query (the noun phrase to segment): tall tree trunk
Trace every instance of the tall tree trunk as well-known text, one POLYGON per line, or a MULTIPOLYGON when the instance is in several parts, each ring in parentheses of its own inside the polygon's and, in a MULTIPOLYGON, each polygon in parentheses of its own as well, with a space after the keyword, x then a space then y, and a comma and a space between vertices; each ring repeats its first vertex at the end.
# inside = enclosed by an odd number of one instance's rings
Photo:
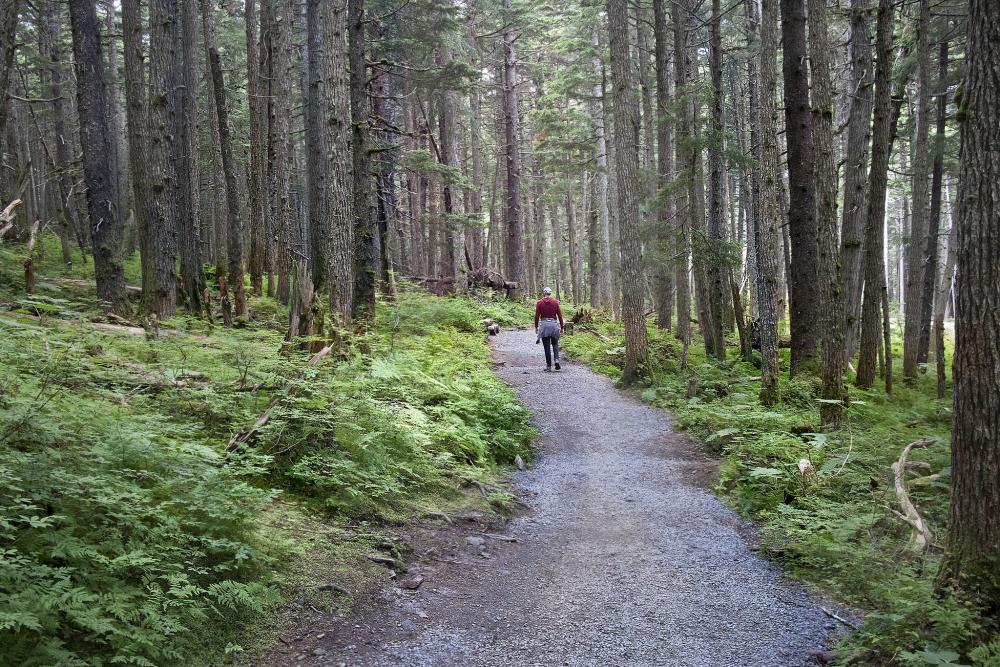
POLYGON ((347 157, 350 153, 351 127, 350 84, 347 63, 348 54, 346 36, 347 16, 345 0, 337 0, 330 3, 324 15, 326 22, 324 29, 325 40, 323 69, 328 79, 325 88, 327 96, 329 129, 327 150, 329 201, 327 210, 330 235, 328 277, 330 300, 330 316, 335 324, 346 325, 351 321, 354 280, 354 249, 353 187, 347 157))
POLYGON ((147 141, 136 158, 146 163, 144 176, 146 183, 144 190, 149 202, 146 208, 146 219, 140 222, 140 235, 145 238, 142 244, 148 254, 148 259, 144 261, 142 301, 144 310, 164 318, 173 315, 176 309, 177 213, 175 165, 172 158, 174 125, 177 112, 175 105, 177 84, 176 57, 178 7, 177 0, 150 0, 149 96, 147 100, 147 141))
POLYGON ((123 220, 115 205, 112 171, 107 157, 110 153, 109 129, 106 114, 107 96, 101 48, 101 36, 93 0, 69 0, 73 42, 74 63, 77 80, 77 106, 83 155, 84 178, 93 249, 98 298, 105 302, 111 311, 120 314, 127 314, 129 310, 126 294, 122 262, 123 220))
POLYGON ((354 254, 354 284, 352 314, 355 319, 374 319, 375 313, 376 279, 378 267, 377 238, 371 204, 371 162, 368 143, 369 105, 367 90, 367 71, 365 59, 365 35, 364 0, 348 0, 347 12, 349 47, 350 96, 351 122, 352 126, 351 143, 353 174, 353 212, 355 219, 354 254))
POLYGON ((226 200, 228 212, 227 239, 227 271, 229 288, 234 296, 234 313, 237 318, 245 318, 247 314, 244 280, 243 235, 241 202, 236 173, 236 166, 233 154, 225 83, 215 29, 214 6, 211 0, 200 0, 203 20, 203 33, 218 127, 222 168, 225 182, 226 200))
MULTIPOLYGON (((753 207, 756 212, 755 235, 757 258, 757 288, 762 380, 760 402, 766 406, 774 405, 779 399, 778 378, 780 372, 778 350, 778 327, 781 262, 780 255, 780 210, 778 200, 778 154, 776 120, 776 59, 778 44, 778 0, 763 0, 761 4, 757 74, 760 85, 751 87, 751 109, 755 110, 752 131, 756 135, 752 140, 760 172, 759 203, 753 207)), ((755 3, 750 3, 751 26, 758 20, 755 3)), ((751 36, 759 32, 752 28, 751 36)))
POLYGON ((872 91, 873 83, 871 41, 868 18, 869 0, 852 0, 850 18, 850 57, 851 67, 849 88, 850 102, 848 121, 844 184, 844 205, 841 234, 841 258, 845 315, 845 357, 852 358, 858 333, 861 310, 863 279, 863 242, 865 227, 867 173, 870 139, 871 141, 872 91))
POLYGON ((63 219, 63 236, 68 237, 70 230, 76 236, 82 251, 84 238, 73 194, 74 184, 70 171, 71 165, 71 147, 72 136, 68 131, 66 124, 66 114, 63 93, 62 53, 60 35, 60 23, 58 13, 58 3, 48 1, 45 6, 44 26, 45 42, 42 55, 48 60, 48 77, 49 81, 48 94, 52 101, 53 130, 55 137, 55 166, 58 176, 58 191, 63 219))
POLYGON ((921 328, 917 356, 917 363, 927 363, 930 339, 930 328, 938 270, 939 252, 939 240, 942 192, 945 132, 946 126, 948 71, 948 41, 942 41, 939 46, 937 92, 936 127, 935 131, 929 218, 926 244, 927 254, 923 280, 922 309, 919 320, 921 328))
MULTIPOLYGON (((864 246, 865 268, 860 347, 856 383, 859 387, 869 388, 873 385, 882 326, 880 315, 883 293, 887 289, 883 254, 884 221, 887 172, 895 126, 901 100, 893 101, 891 93, 893 52, 892 35, 894 11, 891 0, 880 0, 876 28, 876 64, 874 86, 874 116, 871 166, 869 172, 867 210, 865 216, 865 233, 864 246)), ((891 348, 887 353, 887 360, 891 355, 891 348)))
POLYGON ((946 368, 944 334, 944 322, 946 310, 951 293, 957 258, 957 239, 958 227, 954 222, 954 215, 950 215, 952 222, 946 245, 946 260, 937 285, 934 306, 933 328, 936 370, 936 388, 938 398, 945 399, 946 379, 946 368))
POLYGON ((805 0, 781 0, 783 49, 783 70, 789 193, 788 223, 791 246, 790 302, 791 354, 790 374, 815 371, 818 351, 819 285, 815 274, 818 263, 818 239, 814 169, 815 160, 807 68, 805 0))
MULTIPOLYGON (((258 49, 257 0, 245 0, 245 33, 247 60, 247 89, 249 113, 249 161, 247 174, 249 202, 249 230, 250 242, 248 266, 253 294, 260 296, 263 291, 263 275, 269 271, 269 247, 265 213, 267 200, 266 171, 266 142, 268 121, 266 96, 267 88, 261 76, 261 61, 265 56, 266 48, 258 49)), ((262 7, 266 6, 270 0, 261 0, 262 7)))
MULTIPOLYGON (((310 258, 311 278, 316 291, 324 289, 327 279, 330 239, 328 204, 329 194, 326 127, 330 115, 326 87, 332 73, 325 70, 325 65, 328 61, 325 55, 326 40, 323 28, 328 20, 325 15, 329 5, 321 0, 306 0, 307 67, 307 97, 305 103, 306 167, 307 195, 311 253, 310 258)), ((308 278, 304 274, 298 278, 303 280, 308 278)))
POLYGON ((917 60, 915 114, 915 131, 913 147, 912 186, 913 207, 907 257, 906 286, 906 296, 904 313, 903 381, 912 381, 916 379, 921 333, 924 327, 923 317, 924 275, 928 251, 933 249, 928 247, 928 166, 927 162, 930 109, 930 46, 929 42, 930 18, 929 0, 920 0, 917 28, 917 60))
MULTIPOLYGON (((591 270, 595 272, 595 281, 591 296, 591 306, 612 308, 612 278, 610 237, 611 219, 611 194, 609 160, 610 147, 607 138, 607 128, 603 106, 604 94, 603 78, 604 72, 604 65, 599 55, 594 55, 593 62, 594 70, 601 72, 602 81, 594 84, 593 95, 589 111, 593 120, 595 133, 597 170, 595 176, 595 198, 593 206, 598 215, 597 236, 595 240, 597 252, 597 262, 591 270)), ((599 54, 600 43, 598 34, 595 30, 592 39, 595 54, 599 54)))
MULTIPOLYGON (((481 95, 478 80, 471 90, 469 96, 471 122, 470 127, 470 146, 473 190, 470 199, 471 208, 470 213, 476 216, 476 222, 470 226, 468 234, 468 245, 473 271, 485 265, 486 261, 484 254, 484 238, 482 222, 483 207, 482 202, 482 191, 484 187, 482 156, 482 120, 481 95)), ((470 17, 470 39, 473 49, 473 63, 476 67, 476 58, 474 28, 470 17)))
POLYGON ((0 147, 6 136, 6 121, 8 113, 8 98, 11 72, 13 67, 16 45, 16 35, 18 23, 19 7, 19 0, 8 0, 0 11, 0 35, 3 45, 0 51, 0 147))
POLYGON ((269 196, 272 237, 275 241, 274 254, 274 269, 277 275, 277 299, 287 304, 290 294, 291 264, 291 212, 289 162, 289 140, 291 125, 291 96, 292 30, 295 12, 295 0, 270 0, 270 20, 265 32, 269 40, 270 76, 268 161, 270 170, 269 196))
POLYGON ((177 99, 177 110, 174 134, 175 169, 178 187, 177 230, 181 261, 181 273, 185 299, 189 312, 200 313, 202 309, 202 297, 205 287, 205 278, 201 256, 199 230, 199 201, 197 184, 198 174, 196 93, 199 80, 197 69, 197 0, 177 0, 180 4, 180 22, 177 47, 177 65, 179 85, 175 87, 177 99))
POLYGON ((818 276, 821 304, 818 314, 822 317, 822 360, 821 365, 822 391, 821 416, 823 423, 835 427, 839 426, 843 405, 828 401, 843 401, 846 397, 843 376, 846 363, 844 348, 844 317, 837 217, 837 170, 835 157, 833 121, 833 89, 830 59, 831 47, 828 36, 826 0, 808 0, 808 24, 812 88, 812 124, 815 150, 814 175, 818 237, 818 276))
MULTIPOLYGON (((677 112, 675 152, 675 169, 678 179, 691 179, 690 149, 687 144, 690 140, 689 106, 684 98, 690 94, 687 88, 686 47, 687 41, 685 23, 682 19, 682 11, 686 13, 688 9, 686 4, 682 10, 681 2, 671 2, 671 13, 673 28, 674 82, 677 112)), ((687 212, 689 201, 686 188, 677 187, 674 199, 677 216, 676 253, 677 261, 675 278, 676 286, 677 314, 675 334, 684 344, 683 364, 687 362, 687 350, 691 340, 690 238, 690 216, 687 212)))
MULTIPOLYGON (((566 215, 567 250, 569 271, 570 300, 575 303, 580 304, 584 303, 584 298, 582 290, 582 275, 579 248, 579 236, 577 220, 577 209, 572 197, 572 190, 568 189, 566 195, 565 207, 566 215)), ((557 216, 553 213, 553 240, 561 239, 561 232, 557 234, 556 229, 557 216)), ((561 256, 557 254, 560 264, 560 275, 565 276, 564 264, 561 256)), ((554 247, 554 252, 558 252, 554 247)))
POLYGON ((518 125, 519 121, 519 110, 517 84, 517 73, 514 43, 516 37, 513 27, 510 23, 512 9, 511 0, 504 0, 504 19, 508 23, 503 33, 503 69, 502 112, 504 120, 504 133, 506 164, 506 199, 504 220, 506 231, 506 258, 508 279, 518 283, 520 294, 525 290, 527 277, 524 252, 524 236, 521 206, 521 166, 518 125))
POLYGON ((966 72, 960 105, 961 138, 958 207, 958 259, 955 354, 953 368, 955 385, 951 453, 952 488, 948 542, 940 577, 941 587, 958 589, 963 596, 982 606, 984 616, 995 622, 1000 618, 1000 449, 997 445, 997 435, 1000 431, 1000 375, 997 371, 997 357, 1000 346, 1000 194, 1000 134, 996 130, 996 112, 1000 104, 1000 4, 987 0, 971 0, 968 21, 966 72))
POLYGON ((670 35, 665 0, 653 0, 654 26, 654 53, 656 76, 656 130, 657 134, 656 197, 655 207, 657 219, 657 264, 653 273, 655 301, 657 305, 657 322, 662 329, 670 329, 672 320, 674 283, 672 272, 675 268, 673 258, 675 252, 672 241, 674 234, 672 227, 677 212, 673 210, 674 196, 666 194, 673 177, 673 124, 670 112, 671 103, 670 88, 670 35))
POLYGON ((721 0, 712 0, 712 13, 709 25, 709 62, 713 93, 711 120, 711 136, 709 142, 709 172, 710 180, 708 241, 710 245, 706 268, 710 315, 707 335, 712 338, 712 352, 719 361, 725 361, 726 353, 723 331, 724 305, 728 288, 728 267, 724 265, 725 258, 724 245, 725 232, 724 227, 725 208, 724 193, 725 168, 723 156, 724 146, 724 131, 722 70, 721 0))
POLYGON ((607 0, 613 89, 614 121, 616 152, 616 171, 621 210, 619 235, 622 260, 623 316, 626 350, 622 382, 626 386, 637 380, 647 356, 647 345, 643 299, 645 291, 642 273, 642 255, 639 222, 639 203, 640 189, 637 154, 639 123, 632 87, 631 75, 632 65, 629 52, 627 0, 607 0))

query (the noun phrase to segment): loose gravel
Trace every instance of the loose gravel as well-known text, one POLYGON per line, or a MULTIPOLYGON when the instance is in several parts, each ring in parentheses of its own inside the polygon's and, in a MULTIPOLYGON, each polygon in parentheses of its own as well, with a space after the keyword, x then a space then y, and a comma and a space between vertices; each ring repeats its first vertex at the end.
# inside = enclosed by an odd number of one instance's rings
POLYGON ((424 579, 415 591, 392 585, 331 626, 320 641, 309 641, 287 654, 287 664, 384 667, 612 666, 617 667, 793 667, 815 664, 812 657, 835 631, 834 622, 820 610, 821 601, 783 575, 775 565, 757 555, 749 545, 750 530, 703 485, 713 467, 684 436, 675 432, 668 414, 645 405, 584 366, 565 362, 561 372, 544 373, 542 354, 531 331, 507 331, 495 339, 494 351, 500 377, 513 386, 533 413, 540 432, 538 456, 533 466, 513 479, 529 509, 500 529, 510 542, 477 528, 418 554, 406 577, 424 579))

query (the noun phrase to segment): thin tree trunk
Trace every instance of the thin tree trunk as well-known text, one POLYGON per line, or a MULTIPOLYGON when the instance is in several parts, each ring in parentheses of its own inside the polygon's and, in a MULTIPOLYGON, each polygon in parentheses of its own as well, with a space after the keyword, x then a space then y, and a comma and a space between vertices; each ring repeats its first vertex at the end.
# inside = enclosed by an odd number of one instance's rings
MULTIPOLYGON (((674 78, 677 113, 675 152, 675 171, 678 179, 691 179, 690 149, 686 144, 690 141, 689 106, 684 99, 689 93, 687 86, 686 49, 686 31, 680 2, 671 2, 671 12, 673 31, 674 78)), ((687 350, 691 340, 690 240, 690 215, 688 211, 690 204, 686 187, 677 187, 674 200, 677 217, 676 253, 677 259, 675 279, 676 286, 677 314, 675 333, 684 346, 684 357, 682 361, 686 364, 687 350)), ((682 11, 688 11, 686 5, 682 11)))
POLYGON ((713 93, 711 117, 711 137, 709 143, 709 170, 710 182, 708 239, 710 246, 705 269, 708 282, 709 321, 702 326, 706 328, 706 338, 711 337, 712 343, 710 352, 720 361, 725 361, 726 353, 723 330, 724 308, 728 286, 725 277, 729 269, 724 264, 724 223, 725 209, 724 192, 725 168, 723 156, 724 146, 724 134, 722 69, 721 0, 712 0, 712 13, 709 25, 709 63, 713 93))
POLYGON ((371 162, 368 143, 369 105, 367 90, 367 69, 365 59, 365 37, 364 0, 348 0, 347 12, 349 47, 350 96, 351 122, 352 126, 351 145, 353 172, 353 212, 355 219, 354 254, 354 283, 352 315, 355 319, 374 319, 375 313, 376 277, 378 266, 377 238, 374 218, 371 208, 371 162))
MULTIPOLYGON (((518 283, 518 294, 522 293, 526 286, 527 274, 525 265, 524 236, 521 206, 521 165, 518 128, 519 114, 516 61, 514 47, 515 33, 513 27, 509 23, 503 32, 503 86, 502 95, 506 165, 506 199, 504 220, 506 231, 506 258, 508 279, 518 283)), ((512 10, 511 0, 504 0, 504 20, 509 21, 512 10)))
POLYGON ((203 33, 218 126, 222 167, 224 177, 228 217, 227 234, 227 264, 228 284, 234 295, 234 310, 236 318, 245 318, 247 314, 244 280, 242 215, 240 201, 228 114, 226 91, 222 65, 215 32, 214 7, 211 0, 200 0, 203 20, 203 33))
POLYGON ((846 359, 852 358, 858 334, 862 299, 863 277, 863 242, 865 228, 867 173, 871 130, 873 73, 872 66, 871 40, 868 17, 869 0, 852 0, 850 19, 850 53, 851 69, 849 89, 850 101, 844 183, 844 205, 841 234, 841 257, 845 312, 845 337, 846 359))
POLYGON ((948 41, 942 41, 939 46, 938 62, 939 66, 937 89, 936 129, 935 133, 927 242, 927 256, 924 274, 922 301, 922 311, 920 317, 921 330, 917 356, 917 363, 927 363, 930 339, 930 325, 934 304, 934 294, 936 286, 939 260, 939 240, 942 192, 945 132, 946 125, 948 64, 948 41))
POLYGON ((945 265, 941 273, 934 302, 934 343, 937 381, 936 386, 938 398, 945 398, 946 380, 946 370, 944 324, 945 314, 952 288, 957 257, 957 239, 958 227, 954 222, 954 215, 950 215, 952 222, 947 241, 945 265))
MULTIPOLYGON (((249 222, 250 242, 248 266, 253 294, 260 296, 263 291, 263 275, 269 271, 269 248, 265 215, 267 192, 265 175, 266 169, 267 106, 265 99, 267 88, 261 76, 261 62, 265 49, 258 49, 257 0, 245 0, 245 34, 247 58, 247 89, 249 113, 249 162, 247 175, 249 202, 249 222)), ((267 4, 268 0, 261 0, 262 6, 267 4)))
MULTIPOLYGON (((876 56, 872 156, 869 174, 864 248, 865 268, 860 347, 856 383, 859 387, 870 388, 874 382, 878 349, 882 332, 881 312, 883 295, 887 290, 883 252, 885 204, 888 164, 901 100, 893 101, 891 94, 891 74, 893 58, 892 32, 894 11, 891 0, 880 0, 876 28, 876 56)), ((888 349, 887 360, 892 357, 888 349)))

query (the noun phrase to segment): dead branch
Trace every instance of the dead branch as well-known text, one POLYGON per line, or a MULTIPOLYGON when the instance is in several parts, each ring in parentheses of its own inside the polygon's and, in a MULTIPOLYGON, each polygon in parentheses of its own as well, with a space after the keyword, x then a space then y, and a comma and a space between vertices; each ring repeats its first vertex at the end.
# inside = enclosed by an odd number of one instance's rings
MULTIPOLYGON (((254 423, 251 427, 242 429, 232 435, 227 446, 227 452, 237 452, 242 451, 244 444, 249 440, 263 427, 268 423, 276 407, 281 403, 283 396, 280 394, 271 399, 267 407, 254 423)), ((322 359, 329 355, 334 346, 332 344, 325 347, 311 357, 306 366, 314 366, 319 363, 322 359)))
POLYGON ((917 553, 924 553, 932 542, 933 537, 930 530, 917 510, 910 498, 905 477, 908 456, 914 448, 925 448, 934 443, 935 439, 923 439, 909 444, 903 449, 897 462, 893 463, 891 467, 894 475, 896 495, 902 512, 892 510, 895 515, 911 527, 910 548, 917 553))

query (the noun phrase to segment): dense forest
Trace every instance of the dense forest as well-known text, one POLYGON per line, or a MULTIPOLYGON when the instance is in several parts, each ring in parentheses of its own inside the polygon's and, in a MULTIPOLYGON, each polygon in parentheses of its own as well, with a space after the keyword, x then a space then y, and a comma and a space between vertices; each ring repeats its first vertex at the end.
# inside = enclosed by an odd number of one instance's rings
POLYGON ((220 637, 233 646, 288 594, 275 563, 293 557, 260 533, 262 521, 356 528, 356 520, 406 522, 410 496, 435 497, 443 486, 477 489, 488 507, 509 513, 519 502, 497 482, 504 466, 532 460, 530 414, 491 373, 480 325, 529 326, 529 304, 548 286, 573 318, 565 346, 572 355, 674 414, 723 461, 719 493, 766 527, 765 551, 853 608, 873 612, 842 646, 839 664, 1000 665, 1000 57, 1000 2, 978 0, 0 0, 0 377, 0 652, 3 665, 188 664, 218 660, 220 637), (212 615, 225 619, 225 633, 200 627, 212 615))

